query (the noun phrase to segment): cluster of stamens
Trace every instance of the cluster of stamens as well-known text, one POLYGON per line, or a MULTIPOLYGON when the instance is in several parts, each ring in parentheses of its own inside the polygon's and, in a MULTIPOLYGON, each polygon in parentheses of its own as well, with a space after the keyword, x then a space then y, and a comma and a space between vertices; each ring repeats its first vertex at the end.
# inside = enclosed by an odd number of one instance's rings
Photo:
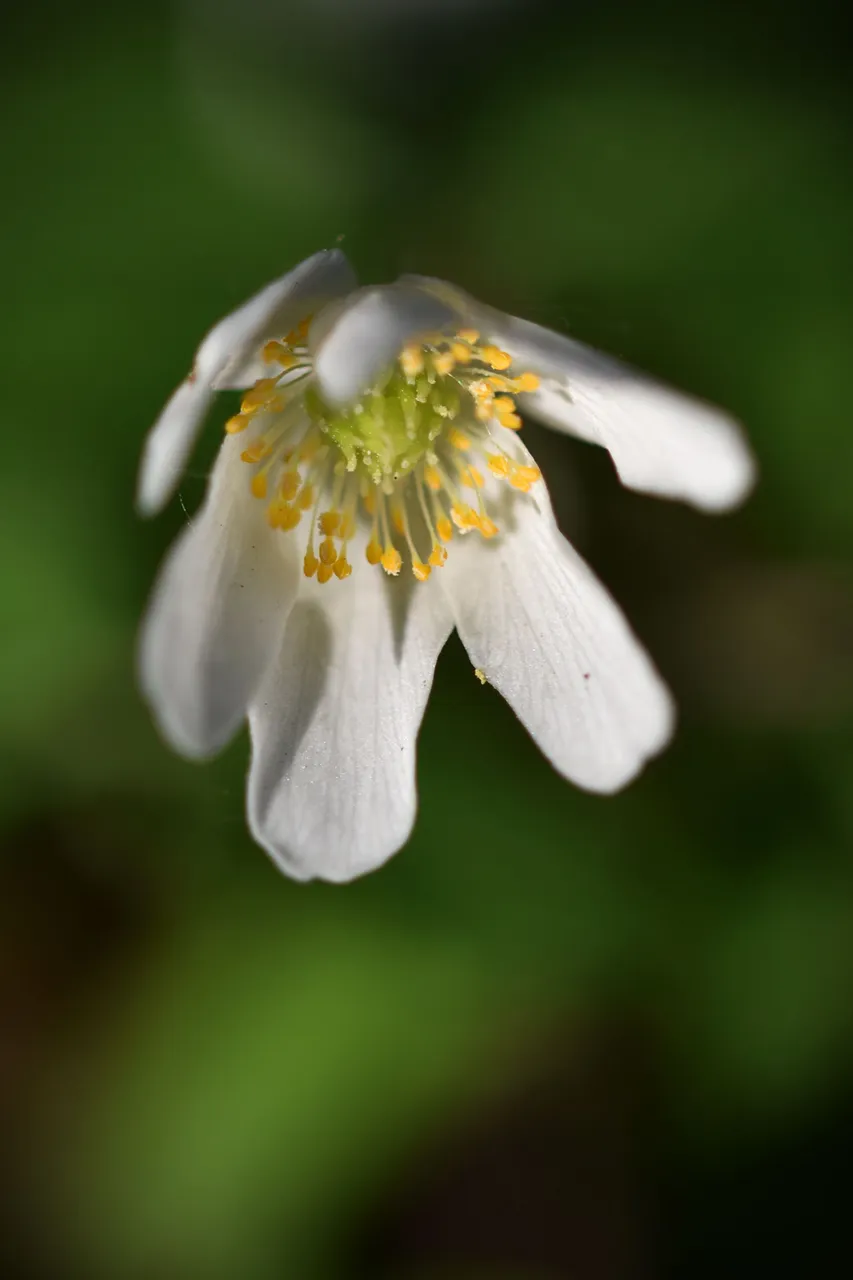
POLYGON ((255 422, 261 430, 240 457, 254 468, 250 483, 253 496, 268 502, 267 519, 273 530, 292 531, 305 515, 310 530, 303 563, 305 575, 322 582, 349 577, 348 546, 361 521, 370 527, 365 558, 391 575, 399 574, 406 550, 415 579, 423 581, 447 560, 447 545, 455 534, 475 531, 488 540, 500 531, 486 508, 481 461, 493 476, 526 493, 541 476, 537 468, 512 457, 493 437, 489 425, 495 422, 513 431, 522 426, 513 395, 535 390, 540 382, 534 373, 511 374, 509 353, 483 342, 476 330, 464 329, 450 336, 435 334, 405 346, 396 364, 356 403, 345 410, 334 410, 323 402, 310 376, 313 367, 307 345, 310 317, 281 339, 266 343, 262 357, 280 371, 258 381, 243 397, 240 412, 229 420, 225 430, 235 434, 255 422))

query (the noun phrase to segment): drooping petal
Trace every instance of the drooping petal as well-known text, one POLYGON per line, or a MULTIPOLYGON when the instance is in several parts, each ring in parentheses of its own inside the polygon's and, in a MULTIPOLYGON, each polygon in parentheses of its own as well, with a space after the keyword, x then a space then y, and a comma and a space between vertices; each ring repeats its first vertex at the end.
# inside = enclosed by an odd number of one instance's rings
POLYGON ((721 411, 660 384, 610 356, 536 324, 513 317, 479 303, 445 282, 415 277, 422 286, 466 314, 470 322, 513 356, 513 369, 534 371, 543 379, 539 390, 519 397, 522 410, 556 428, 602 446, 609 450, 620 479, 628 488, 683 500, 709 511, 722 511, 742 501, 755 481, 755 464, 741 429, 733 419, 721 411))
POLYGON ((279 653, 249 712, 253 751, 248 792, 248 816, 253 835, 287 874, 295 878, 347 881, 380 865, 399 849, 409 835, 416 813, 415 744, 438 655, 452 627, 449 608, 433 581, 423 584, 388 578, 361 562, 347 580, 321 586, 307 581, 289 618, 279 653))
POLYGON ((142 630, 139 655, 140 683, 164 736, 181 753, 191 758, 205 758, 224 746, 245 718, 247 707, 279 643, 295 594, 299 571, 298 550, 292 539, 273 532, 265 521, 265 504, 250 496, 247 468, 239 459, 245 440, 229 437, 223 443, 205 504, 172 548, 161 570, 142 630))
POLYGON ((173 393, 145 441, 138 479, 137 496, 137 510, 144 516, 154 515, 165 505, 177 485, 213 397, 210 387, 192 373, 173 393))
POLYGON ((327 402, 340 406, 350 403, 375 380, 378 374, 396 358, 407 341, 425 333, 443 328, 454 317, 451 308, 427 291, 413 285, 397 284, 366 289, 357 292, 343 304, 331 324, 321 336, 314 353, 315 371, 320 391, 327 402))
POLYGON ((558 530, 542 482, 529 495, 514 497, 498 538, 486 544, 471 534, 454 547, 438 579, 449 594, 457 627, 472 662, 508 702, 556 770, 591 792, 613 792, 632 780, 647 759, 661 750, 672 734, 674 715, 672 699, 614 601, 558 530))
POLYGON ((217 324, 205 337, 196 355, 191 375, 176 389, 147 438, 139 476, 137 502, 141 514, 153 515, 168 501, 183 470, 211 400, 211 390, 248 386, 264 372, 257 353, 267 338, 285 333, 309 312, 355 287, 355 278, 347 259, 338 249, 317 253, 271 284, 217 324))

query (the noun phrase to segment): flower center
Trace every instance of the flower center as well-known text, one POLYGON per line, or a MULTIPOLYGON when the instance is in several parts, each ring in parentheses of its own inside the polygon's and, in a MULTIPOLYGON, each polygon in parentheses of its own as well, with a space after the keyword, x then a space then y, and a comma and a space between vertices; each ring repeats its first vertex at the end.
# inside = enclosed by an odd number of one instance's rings
POLYGON ((433 335, 405 347, 397 362, 351 407, 338 411, 325 404, 314 382, 306 340, 310 317, 284 338, 266 343, 261 355, 282 372, 260 380, 243 398, 240 412, 225 425, 228 432, 239 432, 255 421, 261 429, 241 458, 253 467, 251 493, 268 502, 268 521, 275 530, 294 530, 305 514, 311 520, 303 572, 324 582, 349 576, 348 545, 360 522, 371 528, 365 552, 368 562, 396 576, 406 551, 416 580, 423 581, 447 560, 446 546, 455 532, 493 537, 500 531, 486 508, 484 475, 477 462, 493 476, 525 492, 541 477, 538 468, 516 461, 493 436, 494 423, 516 431, 522 425, 512 394, 536 389, 539 380, 533 373, 510 374, 511 356, 491 344, 482 344, 476 330, 433 335))

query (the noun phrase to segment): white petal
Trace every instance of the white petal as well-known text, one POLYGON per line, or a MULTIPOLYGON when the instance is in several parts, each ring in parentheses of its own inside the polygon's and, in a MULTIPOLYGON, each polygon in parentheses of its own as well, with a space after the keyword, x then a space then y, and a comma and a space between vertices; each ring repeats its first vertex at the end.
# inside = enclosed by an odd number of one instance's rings
POLYGON ((527 322, 513 319, 496 340, 508 348, 518 369, 530 368, 544 375, 540 390, 521 398, 522 409, 552 426, 608 448, 620 479, 628 488, 684 500, 710 512, 728 509, 743 500, 755 481, 754 461, 738 424, 722 411, 659 384, 605 354, 527 322))
POLYGON ((333 405, 344 405, 351 402, 375 380, 376 376, 396 359, 406 342, 424 333, 445 327, 453 318, 454 313, 443 301, 413 285, 397 284, 361 290, 346 301, 316 347, 314 362, 319 387, 325 399, 333 405))
POLYGON ((288 876, 348 881, 386 861, 408 838, 416 813, 415 742, 432 681, 435 662, 452 626, 448 606, 433 580, 423 585, 401 579, 387 580, 382 572, 353 557, 353 574, 343 582, 306 583, 292 612, 277 659, 250 710, 253 755, 248 794, 249 823, 255 837, 288 876))
POLYGON ((598 792, 613 792, 632 780, 647 759, 661 750, 672 734, 674 710, 670 696, 614 601, 557 529, 544 486, 537 482, 531 495, 514 497, 500 536, 488 543, 470 533, 460 545, 455 541, 439 579, 451 598, 456 625, 472 662, 503 695, 556 769, 581 787, 598 792))
POLYGON ((718 511, 734 506, 744 498, 755 481, 755 464, 741 429, 734 420, 720 410, 667 388, 606 354, 547 329, 482 305, 446 282, 420 279, 421 287, 432 290, 460 311, 491 340, 511 352, 515 372, 530 370, 543 376, 540 390, 519 398, 522 410, 556 428, 607 448, 622 482, 633 489, 688 501, 705 510, 718 511))
POLYGON ((248 386, 265 372, 258 360, 258 350, 267 338, 286 332, 312 310, 355 287, 355 277, 344 255, 338 250, 320 251, 274 282, 221 321, 207 334, 196 355, 192 372, 172 396, 147 438, 139 477, 137 503, 142 515, 155 514, 169 499, 182 472, 211 400, 211 389, 248 386))
POLYGON ((184 470, 188 457, 213 397, 210 387, 195 377, 190 377, 178 386, 146 438, 138 479, 137 508, 142 515, 149 516, 157 513, 172 494, 184 470))
POLYGON ((320 309, 330 301, 348 294, 356 288, 357 281, 348 260, 340 250, 324 250, 315 254, 257 294, 213 329, 202 344, 197 357, 199 364, 216 370, 211 374, 211 383, 216 389, 243 388, 252 384, 261 373, 256 361, 257 349, 269 338, 283 336, 304 318, 320 309))
POLYGON ((246 709, 278 645, 295 593, 299 570, 297 547, 291 536, 272 532, 265 520, 265 503, 253 498, 249 491, 249 468, 238 458, 246 438, 228 437, 223 444, 203 508, 171 549, 156 585, 142 631, 139 656, 141 685, 164 735, 179 752, 194 759, 212 755, 228 741, 245 717, 246 709))

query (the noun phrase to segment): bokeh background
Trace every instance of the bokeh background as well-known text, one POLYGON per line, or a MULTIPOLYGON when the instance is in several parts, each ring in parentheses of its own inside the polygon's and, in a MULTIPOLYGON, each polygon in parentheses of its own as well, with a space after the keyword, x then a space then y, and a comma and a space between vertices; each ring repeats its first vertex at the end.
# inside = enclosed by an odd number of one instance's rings
POLYGON ((9 21, 0 57, 2 330, 0 777, 0 1169, 4 1276, 24 1280, 614 1280, 853 1274, 849 1221, 853 1157, 853 500, 850 100, 842 12, 827 0, 783 4, 444 0, 195 0, 126 4, 21 4, 9 21), (411 844, 383 870, 349 887, 289 884, 251 843, 242 820, 245 737, 206 768, 179 761, 159 742, 133 684, 134 633, 160 556, 200 499, 227 396, 169 513, 147 525, 133 515, 132 496, 140 442, 209 324, 314 249, 341 243, 366 280, 415 269, 452 278, 488 300, 602 346, 736 413, 747 425, 763 471, 754 499, 733 517, 713 518, 621 490, 604 454, 528 427, 567 531, 620 600, 677 694, 682 714, 676 743, 628 792, 608 800, 583 795, 553 774, 493 690, 479 686, 456 639, 442 655, 420 745, 421 812, 411 844))

